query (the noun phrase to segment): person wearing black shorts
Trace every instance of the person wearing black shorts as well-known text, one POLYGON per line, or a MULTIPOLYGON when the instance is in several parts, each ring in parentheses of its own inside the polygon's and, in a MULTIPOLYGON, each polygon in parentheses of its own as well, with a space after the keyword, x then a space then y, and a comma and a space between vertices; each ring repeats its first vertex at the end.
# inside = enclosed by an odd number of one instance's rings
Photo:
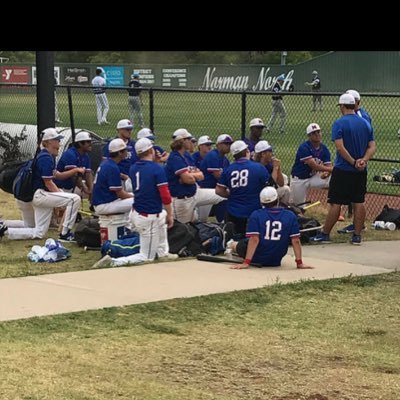
POLYGON ((357 245, 361 245, 361 231, 364 225, 366 213, 364 203, 365 199, 367 176, 367 164, 374 154, 376 150, 376 145, 374 139, 373 130, 369 122, 355 114, 355 98, 351 94, 345 93, 339 98, 339 105, 342 117, 334 122, 332 128, 332 139, 335 143, 337 154, 330 182, 328 196, 328 202, 331 206, 328 213, 327 218, 320 234, 309 239, 313 242, 329 243, 330 239, 329 235, 338 218, 340 213, 341 205, 348 205, 353 202, 354 210, 354 221, 355 229, 351 239, 351 243, 357 245))

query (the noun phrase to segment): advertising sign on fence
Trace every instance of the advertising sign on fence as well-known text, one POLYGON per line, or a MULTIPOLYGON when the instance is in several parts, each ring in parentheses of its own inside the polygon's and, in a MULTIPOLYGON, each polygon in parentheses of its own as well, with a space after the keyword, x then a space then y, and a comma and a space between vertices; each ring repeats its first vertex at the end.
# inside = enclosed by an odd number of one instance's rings
POLYGON ((12 66, 6 65, 8 66, 1 66, 1 82, 4 83, 17 83, 28 84, 28 78, 29 80, 28 72, 28 68, 30 67, 20 66, 12 66))
POLYGON ((101 67, 105 70, 104 77, 106 80, 106 85, 109 86, 124 86, 124 67, 116 67, 104 66, 106 67, 101 67))
POLYGON ((90 68, 88 67, 82 67, 79 66, 75 67, 63 67, 63 83, 67 85, 69 84, 72 85, 90 85, 90 68))
MULTIPOLYGON (((54 76, 56 80, 58 85, 60 84, 60 68, 59 66, 55 66, 54 69, 54 76)), ((36 66, 32 66, 32 84, 37 84, 37 77, 36 70, 36 66)))

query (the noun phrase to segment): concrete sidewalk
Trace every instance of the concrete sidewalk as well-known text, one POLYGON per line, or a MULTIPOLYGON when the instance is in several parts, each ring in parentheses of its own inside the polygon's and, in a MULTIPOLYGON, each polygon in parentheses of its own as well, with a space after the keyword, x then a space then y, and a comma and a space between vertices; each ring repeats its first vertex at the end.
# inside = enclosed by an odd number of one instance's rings
POLYGON ((347 244, 316 245, 304 247, 302 260, 316 268, 312 270, 299 270, 295 268, 292 255, 286 255, 281 268, 252 268, 248 270, 231 270, 229 264, 189 260, 106 269, 101 269, 0 280, 0 321, 17 319, 134 304, 184 297, 189 297, 262 287, 278 282, 282 283, 293 282, 305 279, 326 279, 354 275, 369 275, 389 272, 399 267, 400 261, 399 241, 365 242, 361 247, 351 246, 347 244))

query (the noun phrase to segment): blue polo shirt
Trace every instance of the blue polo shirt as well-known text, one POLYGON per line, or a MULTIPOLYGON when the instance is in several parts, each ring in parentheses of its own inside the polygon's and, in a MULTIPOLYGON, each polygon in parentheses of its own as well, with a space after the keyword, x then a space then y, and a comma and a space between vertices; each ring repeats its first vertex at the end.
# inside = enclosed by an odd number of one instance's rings
POLYGON ((47 191, 47 189, 44 183, 43 179, 53 179, 56 169, 55 157, 49 153, 47 149, 42 149, 38 155, 36 161, 36 165, 33 171, 33 175, 32 184, 35 191, 38 189, 43 189, 47 191))
MULTIPOLYGON (((342 139, 344 146, 352 157, 356 160, 363 157, 368 147, 368 143, 374 140, 374 136, 372 127, 366 119, 362 118, 355 114, 349 114, 343 116, 335 121, 332 126, 332 141, 342 139)), ((335 168, 346 171, 359 172, 355 167, 347 162, 337 151, 336 153, 335 168)))
MULTIPOLYGON (((135 143, 136 142, 130 139, 129 139, 127 143, 127 157, 119 162, 118 165, 120 172, 126 175, 129 175, 129 170, 132 164, 139 160, 134 147, 135 143)), ((108 159, 109 155, 109 144, 111 140, 103 146, 103 157, 108 159)))

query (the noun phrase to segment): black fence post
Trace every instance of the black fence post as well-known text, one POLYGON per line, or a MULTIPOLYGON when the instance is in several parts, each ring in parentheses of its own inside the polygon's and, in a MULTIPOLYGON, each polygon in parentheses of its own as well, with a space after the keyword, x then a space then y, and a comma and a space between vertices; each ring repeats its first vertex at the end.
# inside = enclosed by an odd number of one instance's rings
POLYGON ((69 86, 67 86, 68 103, 70 120, 70 125, 72 137, 72 144, 75 140, 75 133, 74 120, 73 113, 72 94, 71 87, 69 86))
POLYGON ((241 97, 242 114, 241 125, 241 135, 242 139, 244 139, 246 134, 246 93, 247 92, 243 91, 241 97))
POLYGON ((150 128, 153 132, 154 130, 154 101, 153 88, 150 88, 149 91, 149 111, 150 117, 149 115, 150 121, 150 128))
POLYGON ((36 88, 37 98, 37 141, 40 143, 41 132, 45 129, 51 127, 55 127, 55 111, 54 92, 55 88, 54 83, 55 83, 54 70, 54 57, 53 52, 43 51, 36 51, 36 63, 37 71, 36 69, 37 84, 36 88))

